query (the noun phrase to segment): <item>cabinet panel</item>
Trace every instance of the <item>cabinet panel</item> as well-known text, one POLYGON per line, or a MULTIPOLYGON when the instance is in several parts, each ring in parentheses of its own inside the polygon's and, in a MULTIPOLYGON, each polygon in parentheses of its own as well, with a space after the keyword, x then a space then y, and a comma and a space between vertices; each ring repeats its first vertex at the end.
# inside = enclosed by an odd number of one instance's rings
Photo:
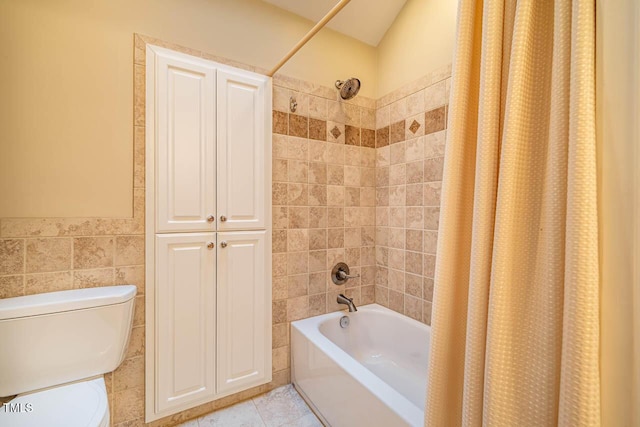
POLYGON ((157 394, 156 399, 156 412, 164 411, 190 402, 211 399, 215 396, 215 316, 216 303, 215 282, 215 233, 189 233, 191 234, 156 235, 156 346, 155 351, 157 394))
POLYGON ((214 223, 206 219, 215 219, 215 140, 216 136, 215 129, 215 67, 162 56, 157 59, 156 72, 156 127, 157 207, 156 232, 203 231, 214 231, 214 223))
POLYGON ((218 234, 217 269, 218 282, 217 295, 217 335, 218 339, 217 386, 217 394, 226 394, 271 381, 271 342, 270 281, 267 276, 266 245, 266 230, 255 232, 222 232, 218 234))
POLYGON ((218 190, 218 217, 223 219, 218 224, 218 230, 265 229, 265 195, 267 182, 265 180, 265 146, 267 145, 265 127, 265 115, 267 114, 265 90, 267 82, 246 76, 233 74, 220 70, 217 76, 217 80, 218 190))

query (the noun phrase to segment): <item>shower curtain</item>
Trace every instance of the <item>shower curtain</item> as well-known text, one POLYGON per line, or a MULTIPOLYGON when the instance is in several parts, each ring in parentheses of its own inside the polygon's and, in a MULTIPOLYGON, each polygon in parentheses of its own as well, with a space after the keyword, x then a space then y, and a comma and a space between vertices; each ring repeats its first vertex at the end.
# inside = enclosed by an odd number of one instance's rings
POLYGON ((456 51, 454 58, 436 270, 429 383, 425 414, 425 426, 539 426, 600 424, 599 335, 599 281, 596 188, 596 162, 594 96, 595 17, 594 0, 461 0, 459 4, 456 51))

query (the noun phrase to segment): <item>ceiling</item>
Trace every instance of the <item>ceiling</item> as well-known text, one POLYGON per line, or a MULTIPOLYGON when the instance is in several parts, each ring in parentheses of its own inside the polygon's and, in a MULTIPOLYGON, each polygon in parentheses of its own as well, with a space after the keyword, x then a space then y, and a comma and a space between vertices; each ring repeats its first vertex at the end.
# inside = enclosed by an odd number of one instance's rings
MULTIPOLYGON (((407 0, 352 0, 349 4, 343 9, 328 23, 327 27, 376 47, 404 5, 407 0)), ((278 7, 315 22, 319 21, 339 0, 262 0, 278 7)))

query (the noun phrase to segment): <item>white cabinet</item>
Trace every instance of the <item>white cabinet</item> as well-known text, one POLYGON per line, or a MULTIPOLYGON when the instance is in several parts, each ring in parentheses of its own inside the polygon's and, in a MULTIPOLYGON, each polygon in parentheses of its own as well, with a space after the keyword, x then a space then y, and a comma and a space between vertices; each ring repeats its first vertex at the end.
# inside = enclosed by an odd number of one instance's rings
POLYGON ((145 227, 146 241, 145 352, 146 423, 272 381, 271 323, 271 82, 268 77, 154 46, 146 46, 146 131, 145 227))
POLYGON ((216 69, 212 64, 201 64, 164 56, 158 56, 156 71, 156 111, 157 115, 156 132, 157 143, 156 180, 156 232, 205 231, 214 230, 216 191, 215 166, 216 138, 216 95, 215 91, 216 69))
POLYGON ((156 408, 158 412, 180 407, 186 402, 211 400, 215 395, 215 377, 216 355, 215 346, 216 278, 215 233, 191 233, 183 234, 156 235, 156 289, 155 296, 157 304, 155 364, 157 368, 157 395, 156 408))
POLYGON ((218 173, 218 207, 219 217, 218 230, 261 229, 265 228, 265 196, 269 196, 269 192, 265 190, 265 142, 265 110, 269 110, 269 106, 265 105, 265 82, 250 77, 219 71, 217 77, 218 173))
POLYGON ((217 255, 217 337, 218 343, 217 382, 218 392, 225 393, 243 390, 247 385, 263 382, 270 372, 270 366, 266 366, 266 354, 271 352, 271 343, 266 341, 268 333, 264 328, 271 328, 271 324, 265 323, 264 318, 270 318, 271 306, 269 297, 264 286, 264 278, 266 273, 265 258, 267 240, 265 231, 253 232, 222 232, 218 234, 219 244, 217 255))

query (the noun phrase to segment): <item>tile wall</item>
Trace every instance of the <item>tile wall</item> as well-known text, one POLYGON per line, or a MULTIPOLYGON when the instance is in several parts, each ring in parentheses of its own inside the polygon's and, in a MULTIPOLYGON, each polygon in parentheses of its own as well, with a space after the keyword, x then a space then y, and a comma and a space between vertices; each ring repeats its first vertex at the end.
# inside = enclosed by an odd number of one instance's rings
POLYGON ((289 337, 289 325, 292 321, 342 309, 336 302, 337 294, 344 293, 358 304, 374 303, 375 257, 375 103, 365 98, 356 98, 359 104, 336 101, 336 89, 313 86, 291 80, 282 79, 274 82, 273 145, 273 323, 274 369, 288 369, 290 356, 289 337), (360 274, 360 278, 349 280, 345 286, 337 286, 330 280, 330 270, 338 262, 346 262, 351 268, 351 274, 360 274), (297 101, 297 110, 293 114, 289 108, 291 96, 297 101))
POLYGON ((430 323, 440 203, 440 197, 446 130, 448 97, 450 81, 450 66, 430 74, 378 100, 376 112, 376 261, 375 298, 376 302, 425 323, 430 323))

